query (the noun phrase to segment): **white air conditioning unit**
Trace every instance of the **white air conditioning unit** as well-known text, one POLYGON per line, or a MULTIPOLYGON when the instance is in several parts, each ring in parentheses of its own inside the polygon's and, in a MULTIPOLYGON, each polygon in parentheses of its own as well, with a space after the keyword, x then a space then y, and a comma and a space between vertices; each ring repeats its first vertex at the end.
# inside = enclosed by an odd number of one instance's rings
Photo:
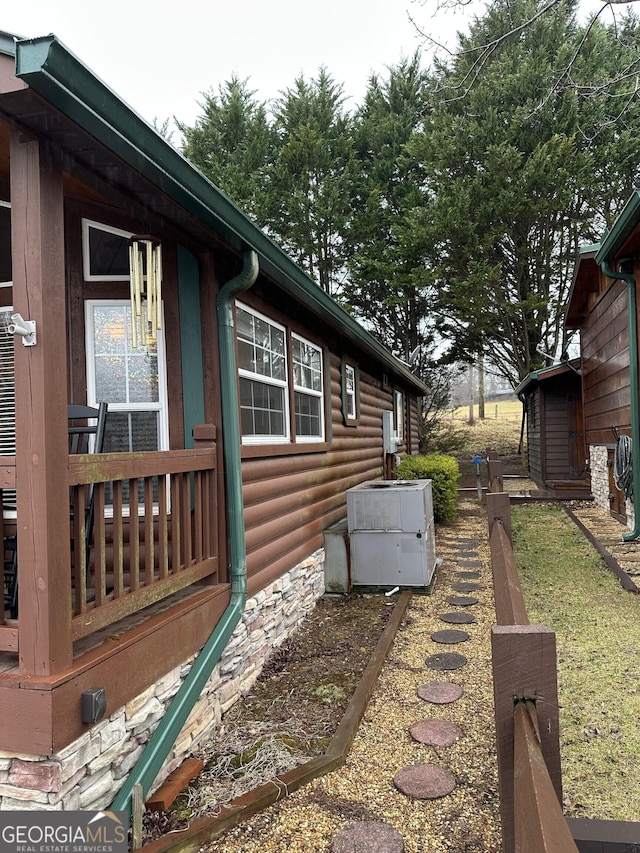
POLYGON ((352 586, 360 586, 426 588, 431 583, 436 563, 432 494, 432 480, 401 480, 397 481, 368 481, 347 491, 347 518, 350 541, 352 586))

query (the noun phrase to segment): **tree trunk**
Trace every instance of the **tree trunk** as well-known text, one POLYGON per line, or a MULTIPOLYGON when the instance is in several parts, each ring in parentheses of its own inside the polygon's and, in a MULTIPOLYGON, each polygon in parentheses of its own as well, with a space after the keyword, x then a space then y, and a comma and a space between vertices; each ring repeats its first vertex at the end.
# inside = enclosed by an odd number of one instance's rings
POLYGON ((479 411, 478 413, 479 419, 485 419, 485 377, 483 356, 479 353, 477 366, 478 368, 478 403, 479 411))
POLYGON ((474 414, 474 371, 473 366, 471 363, 468 370, 469 388, 469 415, 468 422, 471 426, 475 421, 474 414))

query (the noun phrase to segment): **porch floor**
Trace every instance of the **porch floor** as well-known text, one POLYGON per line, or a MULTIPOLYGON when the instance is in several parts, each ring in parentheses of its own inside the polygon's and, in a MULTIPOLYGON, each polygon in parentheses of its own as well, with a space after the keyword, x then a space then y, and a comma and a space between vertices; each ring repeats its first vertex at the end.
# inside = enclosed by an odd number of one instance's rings
MULTIPOLYGON (((104 628, 74 642, 73 647, 73 662, 78 662, 86 655, 116 642, 128 633, 173 607, 184 603, 199 596, 206 587, 198 586, 192 586, 182 590, 169 597, 104 628)), ((18 675, 18 653, 0 651, 0 675, 18 675)), ((7 626, 18 625, 17 621, 11 621, 6 613, 7 626)), ((228 586, 223 584, 219 588, 225 588, 228 586)))

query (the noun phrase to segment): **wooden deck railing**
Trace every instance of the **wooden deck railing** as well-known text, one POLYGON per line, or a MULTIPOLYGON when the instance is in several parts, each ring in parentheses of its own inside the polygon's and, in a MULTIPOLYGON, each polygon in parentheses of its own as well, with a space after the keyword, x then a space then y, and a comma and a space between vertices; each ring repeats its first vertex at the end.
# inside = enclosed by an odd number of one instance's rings
MULTIPOLYGON (((216 450, 214 443, 200 442, 194 449, 158 452, 75 455, 69 457, 69 486, 72 511, 69 586, 72 603, 72 639, 77 640, 163 600, 197 582, 218 583, 216 450), (84 524, 88 490, 93 488, 94 525, 88 564, 84 524)), ((18 650, 19 619, 3 625, 0 618, 0 650, 18 650)), ((15 461, 0 456, 0 488, 15 488, 15 461)))
MULTIPOLYGON (((555 633, 546 627, 530 625, 518 575, 512 546, 509 497, 504 491, 487 493, 487 511, 489 522, 497 624, 492 630, 492 658, 500 796, 504 853, 570 853, 578 850, 562 810, 562 785, 560 759, 555 633)), ((490 484, 501 485, 500 473, 490 477, 490 484)))
POLYGON ((73 575, 74 597, 73 640, 77 639, 157 602, 204 578, 215 583, 218 569, 216 527, 211 521, 216 515, 215 449, 199 448, 192 450, 122 454, 118 453, 69 457, 69 483, 72 488, 74 559, 73 575), (94 532, 88 567, 84 539, 84 510, 87 489, 94 487, 94 532))

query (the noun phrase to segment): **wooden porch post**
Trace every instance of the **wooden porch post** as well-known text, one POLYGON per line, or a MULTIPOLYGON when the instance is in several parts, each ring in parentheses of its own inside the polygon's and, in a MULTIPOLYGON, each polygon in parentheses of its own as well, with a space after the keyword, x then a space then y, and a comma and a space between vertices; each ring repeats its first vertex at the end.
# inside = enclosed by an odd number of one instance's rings
POLYGON ((19 590, 19 667, 24 675, 45 676, 61 672, 72 663, 71 616, 70 529, 68 483, 67 394, 67 341, 65 295, 62 165, 47 144, 12 127, 11 140, 12 265, 14 311, 36 322, 37 344, 26 348, 17 335, 15 341, 16 419, 16 468, 19 590))

